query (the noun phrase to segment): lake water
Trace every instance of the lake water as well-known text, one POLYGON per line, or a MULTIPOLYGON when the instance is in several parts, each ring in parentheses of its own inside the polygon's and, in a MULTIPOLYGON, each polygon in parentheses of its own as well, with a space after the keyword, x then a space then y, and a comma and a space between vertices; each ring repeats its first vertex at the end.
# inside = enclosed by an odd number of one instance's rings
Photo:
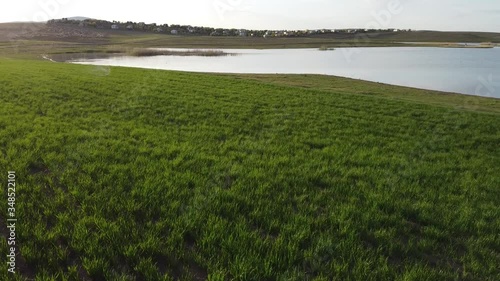
MULTIPOLYGON (((232 73, 291 74, 320 74, 340 76, 390 84, 450 92, 500 98, 500 48, 480 49, 464 48, 384 47, 382 48, 340 48, 330 51, 321 51, 317 49, 287 49, 265 50, 244 49, 244 50, 227 49, 223 51, 238 54, 234 56, 208 57, 194 56, 120 57, 74 61, 74 63, 134 67, 158 69, 200 72, 232 73)), ((171 50, 186 50, 184 49, 167 49, 171 50)))

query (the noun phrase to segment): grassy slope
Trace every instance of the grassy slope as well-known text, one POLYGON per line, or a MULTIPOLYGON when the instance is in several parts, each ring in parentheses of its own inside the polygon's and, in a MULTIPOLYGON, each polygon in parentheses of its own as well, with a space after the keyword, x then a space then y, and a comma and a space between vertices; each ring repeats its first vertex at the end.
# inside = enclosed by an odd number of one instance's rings
MULTIPOLYGON (((499 155, 500 126, 497 100, 436 93, 322 76, 235 76, 73 65, 36 61, 0 59, 0 167, 2 181, 6 182, 6 170, 16 170, 18 177, 18 241, 21 251, 18 264, 24 277, 45 277, 92 280, 205 280, 495 280, 499 277, 500 247, 498 236, 500 229, 499 155)), ((1 211, 0 223, 5 225, 5 215, 1 211)), ((6 253, 6 243, 1 242, 1 252, 6 253)), ((6 278, 2 269, 0 279, 6 278)))
MULTIPOLYGON (((436 105, 456 108, 462 110, 466 110, 496 113, 500 113, 500 104, 497 99, 485 98, 478 98, 474 96, 457 94, 412 88, 396 87, 392 85, 351 79, 349 78, 335 77, 324 75, 312 75, 308 74, 296 75, 270 75, 240 74, 234 75, 226 75, 246 79, 254 80, 273 85, 296 87, 303 89, 311 89, 325 91, 325 92, 374 96, 391 100, 401 100, 419 103, 436 105)), ((223 73, 222 76, 227 76, 223 73)))

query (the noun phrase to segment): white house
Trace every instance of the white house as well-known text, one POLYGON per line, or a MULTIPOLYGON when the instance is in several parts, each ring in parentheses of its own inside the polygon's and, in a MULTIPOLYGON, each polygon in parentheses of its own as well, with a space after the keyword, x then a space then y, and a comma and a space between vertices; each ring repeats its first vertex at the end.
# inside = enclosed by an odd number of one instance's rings
POLYGON ((111 27, 111 29, 117 30, 118 28, 119 30, 119 26, 115 24, 114 23, 111 27))
POLYGON ((178 31, 176 30, 171 30, 171 34, 173 35, 177 35, 178 33, 178 31))
POLYGON ((133 30, 133 25, 127 25, 126 29, 127 28, 129 30, 133 30))

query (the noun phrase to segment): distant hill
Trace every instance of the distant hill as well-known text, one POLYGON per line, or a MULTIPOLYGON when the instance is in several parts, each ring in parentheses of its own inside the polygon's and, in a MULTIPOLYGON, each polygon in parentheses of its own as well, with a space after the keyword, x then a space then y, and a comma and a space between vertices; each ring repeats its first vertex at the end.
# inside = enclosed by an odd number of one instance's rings
MULTIPOLYGON (((250 37, 261 38, 266 36, 267 44, 278 44, 277 41, 270 41, 271 38, 286 40, 291 44, 306 46, 328 46, 332 47, 350 45, 362 46, 401 45, 400 42, 445 43, 483 43, 490 42, 496 44, 500 43, 500 33, 484 32, 450 32, 428 31, 414 31, 378 30, 374 31, 356 30, 322 30, 276 31, 227 29, 168 24, 158 25, 153 23, 149 24, 132 22, 114 22, 78 16, 55 20, 51 20, 46 23, 0 23, 0 42, 9 41, 20 38, 25 39, 35 38, 39 40, 55 40, 78 41, 91 39, 100 42, 115 35, 136 37, 146 33, 185 36, 189 37, 196 36, 212 36, 239 37, 243 40, 251 40, 250 37)), ((280 42, 279 45, 287 45, 280 42)))

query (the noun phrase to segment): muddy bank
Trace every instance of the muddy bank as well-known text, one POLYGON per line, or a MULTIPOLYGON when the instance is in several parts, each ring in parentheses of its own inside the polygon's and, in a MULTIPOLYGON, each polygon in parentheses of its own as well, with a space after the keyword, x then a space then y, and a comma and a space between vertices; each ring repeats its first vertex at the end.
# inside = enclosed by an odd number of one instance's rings
POLYGON ((102 52, 104 53, 75 53, 57 54, 53 54, 43 55, 42 57, 45 59, 50 60, 56 62, 67 62, 83 60, 100 59, 104 59, 114 57, 124 56, 127 54, 125 53, 106 53, 102 52))

